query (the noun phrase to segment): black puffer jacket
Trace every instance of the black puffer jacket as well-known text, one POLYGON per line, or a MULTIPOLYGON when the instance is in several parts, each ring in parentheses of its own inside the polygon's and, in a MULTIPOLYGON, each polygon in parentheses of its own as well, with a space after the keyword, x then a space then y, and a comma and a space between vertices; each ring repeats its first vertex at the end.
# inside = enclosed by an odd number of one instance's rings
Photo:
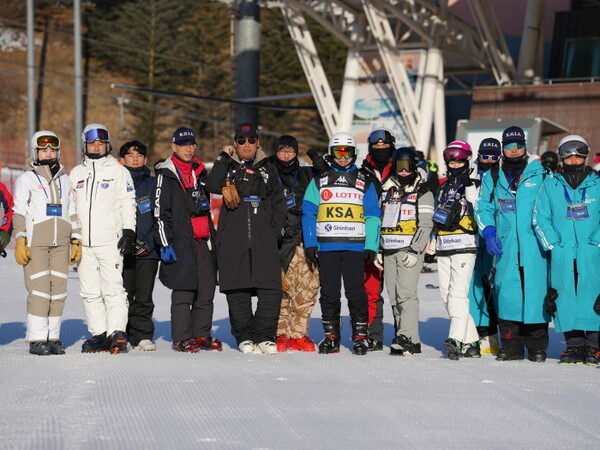
POLYGON ((279 181, 277 171, 259 147, 251 168, 244 164, 235 153, 233 157, 223 152, 218 156, 206 181, 206 186, 210 192, 220 194, 227 175, 236 187, 242 200, 239 207, 231 210, 223 204, 220 214, 217 236, 217 255, 219 263, 219 279, 221 292, 237 289, 259 288, 266 289, 281 289, 281 269, 278 252, 278 240, 282 239, 286 220, 287 210, 282 187, 279 181), (252 202, 252 198, 259 199, 252 202))
POLYGON ((302 201, 307 187, 313 176, 313 170, 309 167, 301 167, 296 157, 287 164, 283 163, 275 157, 272 157, 273 166, 278 170, 278 179, 282 185, 286 202, 287 214, 284 237, 279 250, 281 266, 286 273, 297 247, 302 241, 302 201))

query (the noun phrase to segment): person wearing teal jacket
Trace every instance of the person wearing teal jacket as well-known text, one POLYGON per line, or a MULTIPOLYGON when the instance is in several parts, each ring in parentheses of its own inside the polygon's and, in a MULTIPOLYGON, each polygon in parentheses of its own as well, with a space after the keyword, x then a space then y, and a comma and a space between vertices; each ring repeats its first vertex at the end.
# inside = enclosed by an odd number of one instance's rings
POLYGON ((545 362, 548 343, 548 317, 543 308, 544 297, 547 289, 547 253, 535 237, 532 222, 532 217, 535 201, 542 184, 544 171, 542 165, 527 154, 523 129, 516 127, 510 127, 503 132, 503 158, 499 168, 488 171, 483 177, 476 208, 476 217, 481 236, 485 239, 487 251, 496 258, 496 272, 494 290, 497 297, 497 309, 502 348, 498 351, 497 359, 501 361, 523 359, 525 345, 528 350, 528 358, 535 362, 545 362))
POLYGON ((306 258, 310 264, 320 265, 321 295, 320 300, 325 338, 319 345, 319 354, 339 353, 341 298, 341 283, 342 279, 350 313, 352 326, 353 352, 358 355, 365 355, 368 348, 366 337, 368 320, 368 305, 364 282, 364 272, 365 264, 374 262, 379 247, 380 209, 375 187, 354 164, 356 157, 356 143, 354 137, 347 133, 336 133, 330 139, 327 159, 330 169, 311 181, 305 193, 302 206, 303 215, 302 224, 306 258))
POLYGON ((550 278, 551 284, 545 306, 548 313, 553 316, 556 331, 564 333, 567 346, 559 361, 564 364, 584 363, 596 366, 600 360, 599 342, 600 318, 600 288, 598 284, 600 277, 600 178, 587 164, 589 153, 587 142, 581 136, 571 135, 562 139, 559 145, 559 155, 562 171, 546 179, 535 206, 533 221, 537 236, 544 248, 551 251, 550 278))

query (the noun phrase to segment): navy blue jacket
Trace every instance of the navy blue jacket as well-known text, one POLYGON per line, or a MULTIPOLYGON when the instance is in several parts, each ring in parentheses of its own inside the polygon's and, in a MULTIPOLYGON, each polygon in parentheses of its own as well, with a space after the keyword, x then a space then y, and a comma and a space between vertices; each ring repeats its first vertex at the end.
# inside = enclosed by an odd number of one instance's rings
POLYGON ((136 239, 145 243, 147 248, 151 250, 149 255, 142 257, 135 257, 141 259, 160 259, 158 254, 153 235, 154 218, 152 212, 152 191, 154 180, 149 169, 144 166, 138 169, 134 169, 128 168, 134 183, 137 207, 136 210, 136 239))

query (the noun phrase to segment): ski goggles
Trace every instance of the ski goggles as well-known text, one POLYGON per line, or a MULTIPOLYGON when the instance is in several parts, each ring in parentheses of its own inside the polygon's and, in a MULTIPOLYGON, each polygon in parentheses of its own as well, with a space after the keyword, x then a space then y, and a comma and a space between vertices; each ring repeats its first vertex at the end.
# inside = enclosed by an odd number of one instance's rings
POLYGON ((104 129, 91 129, 84 133, 84 139, 86 143, 91 143, 98 140, 105 143, 109 141, 108 131, 104 129))
POLYGON ((247 142, 252 145, 256 143, 257 141, 258 140, 254 137, 250 137, 246 138, 242 137, 243 138, 237 138, 236 142, 237 142, 238 145, 243 145, 247 142))
POLYGON ((376 130, 370 133, 368 137, 368 143, 372 145, 377 144, 380 140, 384 143, 395 143, 395 137, 387 130, 381 129, 380 130, 376 130))
POLYGON ((480 160, 485 161, 490 161, 495 162, 499 161, 500 157, 500 155, 484 154, 479 154, 478 156, 480 160))
POLYGON ((55 150, 59 150, 60 146, 60 139, 56 136, 39 136, 36 141, 36 147, 39 149, 43 149, 49 147, 55 150))
POLYGON ((517 142, 513 142, 503 146, 504 150, 519 150, 524 148, 525 146, 525 144, 517 142))
POLYGON ((443 157, 445 161, 458 161, 469 160, 471 156, 471 152, 464 149, 458 148, 446 148, 443 153, 443 157))
POLYGON ((330 147, 331 154, 334 159, 352 159, 355 155, 355 147, 344 145, 334 146, 330 147))
POLYGON ((395 171, 398 173, 403 171, 412 172, 413 172, 415 168, 414 163, 413 161, 407 160, 397 160, 395 163, 395 171))
POLYGON ((585 144, 581 142, 577 141, 570 141, 561 145, 558 149, 558 154, 562 160, 563 159, 573 155, 582 157, 587 158, 589 154, 589 147, 585 144))

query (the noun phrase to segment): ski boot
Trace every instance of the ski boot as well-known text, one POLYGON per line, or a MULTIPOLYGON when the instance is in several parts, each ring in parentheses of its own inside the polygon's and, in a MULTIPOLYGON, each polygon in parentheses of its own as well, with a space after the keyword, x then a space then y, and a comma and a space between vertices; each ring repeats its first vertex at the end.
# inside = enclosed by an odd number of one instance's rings
POLYGON ((115 331, 108 337, 109 345, 109 351, 113 354, 121 353, 125 353, 128 351, 127 346, 127 334, 123 331, 115 331))
POLYGON ((60 355, 64 355, 65 353, 65 347, 63 343, 59 340, 54 340, 56 341, 49 341, 48 343, 50 350, 51 354, 60 355))
POLYGON ((585 347, 569 347, 563 352, 561 354, 559 362, 561 364, 583 364, 585 357, 585 347))
POLYGON ((51 350, 48 342, 30 342, 30 344, 29 353, 32 354, 42 356, 50 355, 51 354, 51 350))
POLYGON ((325 337, 318 345, 319 354, 324 354, 339 353, 340 349, 340 324, 339 320, 337 321, 322 321, 325 337))
POLYGON ((353 322, 353 353, 361 356, 366 355, 368 350, 368 344, 366 335, 367 331, 367 322, 353 322))
POLYGON ((382 351, 383 349, 383 342, 379 340, 375 339, 371 337, 367 337, 368 351, 371 352, 375 352, 382 351))
POLYGON ((598 348, 594 348, 588 347, 586 350, 585 356, 585 360, 584 361, 586 365, 598 365, 600 362, 600 352, 598 348))
POLYGON ((108 351, 108 341, 106 337, 106 333, 101 333, 103 334, 96 335, 89 339, 84 342, 82 346, 82 353, 90 353, 103 352, 108 351))
POLYGON ((547 355, 546 351, 536 348, 534 349, 528 349, 528 359, 533 362, 542 362, 546 361, 547 355))
POLYGON ((480 348, 479 341, 475 341, 475 342, 467 344, 464 345, 462 351, 462 356, 466 358, 481 358, 481 353, 480 348))
POLYGON ((391 346, 391 354, 395 354, 409 356, 421 354, 421 343, 416 343, 418 344, 413 343, 411 339, 405 335, 401 334, 393 339, 391 346))
POLYGON ((444 342, 444 346, 447 352, 447 355, 450 360, 459 360, 459 358, 463 356, 462 351, 462 343, 461 343, 455 339, 449 338, 444 342))

